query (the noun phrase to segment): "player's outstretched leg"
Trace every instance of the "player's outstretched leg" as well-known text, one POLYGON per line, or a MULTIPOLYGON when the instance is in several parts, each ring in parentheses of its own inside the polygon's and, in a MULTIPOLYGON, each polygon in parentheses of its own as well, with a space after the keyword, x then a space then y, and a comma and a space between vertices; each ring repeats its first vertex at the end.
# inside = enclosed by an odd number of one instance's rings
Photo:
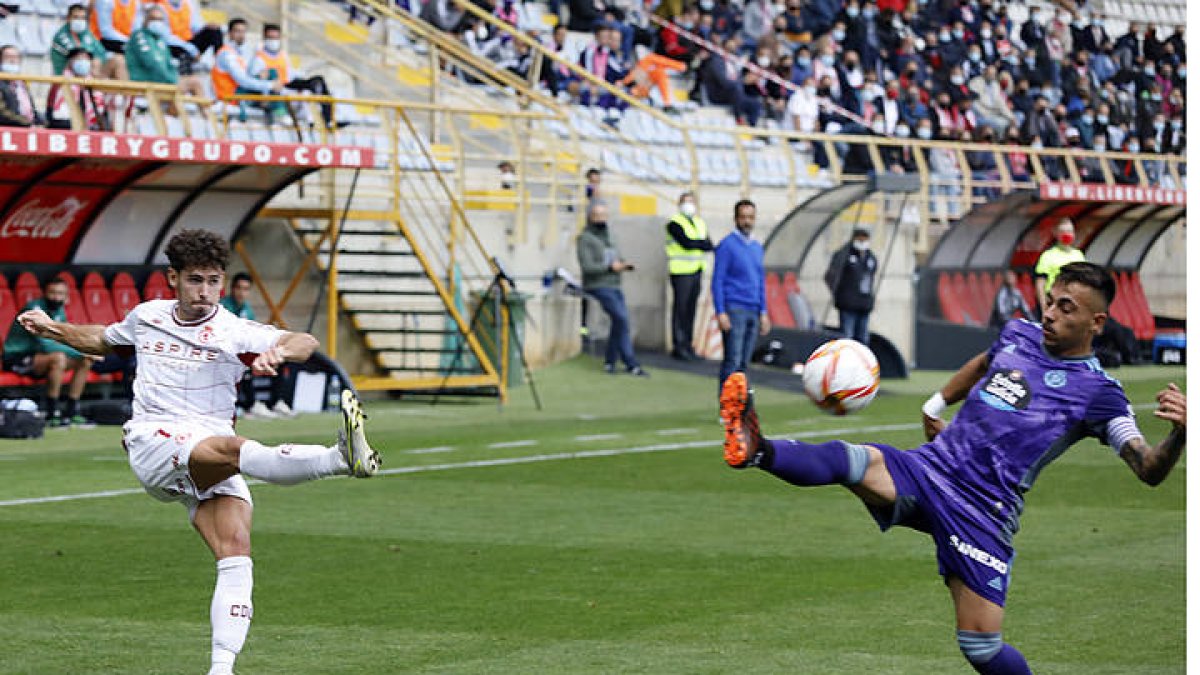
POLYGON ((238 472, 275 484, 290 485, 334 475, 350 475, 362 479, 375 474, 381 463, 379 455, 370 446, 365 437, 361 405, 352 391, 344 390, 341 400, 343 427, 338 434, 338 442, 335 446, 301 445, 287 444, 269 447, 253 440, 246 439, 240 446, 238 472))
POLYGON ((758 467, 796 485, 811 486, 835 484, 855 485, 862 481, 870 460, 869 452, 866 447, 838 441, 816 444, 787 440, 768 440, 761 435, 758 419, 753 403, 753 394, 747 383, 745 373, 735 372, 727 378, 722 388, 721 399, 721 415, 725 428, 724 454, 726 463, 735 468, 758 467))
POLYGON ((359 401, 354 393, 348 389, 342 391, 341 404, 344 427, 343 434, 339 440, 344 460, 348 466, 352 476, 364 478, 374 475, 381 464, 381 459, 377 452, 372 449, 366 440, 363 428, 364 415, 359 401))

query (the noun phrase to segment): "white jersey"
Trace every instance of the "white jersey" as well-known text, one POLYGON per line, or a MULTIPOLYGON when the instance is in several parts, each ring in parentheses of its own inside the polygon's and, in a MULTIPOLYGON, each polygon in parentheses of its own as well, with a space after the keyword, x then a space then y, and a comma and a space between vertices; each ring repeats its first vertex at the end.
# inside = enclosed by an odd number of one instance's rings
POLYGON ((254 358, 274 345, 284 332, 274 327, 239 318, 219 305, 204 319, 185 323, 175 315, 177 300, 154 300, 142 303, 129 312, 124 320, 105 327, 104 339, 115 347, 131 347, 136 351, 137 369, 134 384, 133 415, 131 423, 158 421, 187 421, 210 430, 215 434, 232 434, 238 383, 254 358))

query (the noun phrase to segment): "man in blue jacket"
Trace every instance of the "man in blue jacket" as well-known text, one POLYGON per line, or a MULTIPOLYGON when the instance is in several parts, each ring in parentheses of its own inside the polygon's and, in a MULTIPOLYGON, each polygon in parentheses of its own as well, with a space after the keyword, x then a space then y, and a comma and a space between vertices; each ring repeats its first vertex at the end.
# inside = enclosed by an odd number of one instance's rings
POLYGON ((762 244, 750 238, 756 219, 756 206, 752 201, 743 199, 735 204, 734 213, 736 230, 722 240, 715 249, 714 270, 711 283, 712 296, 718 322, 723 334, 723 359, 720 369, 720 387, 731 373, 745 370, 754 348, 757 336, 766 334, 771 327, 767 316, 763 259, 764 251, 762 244))

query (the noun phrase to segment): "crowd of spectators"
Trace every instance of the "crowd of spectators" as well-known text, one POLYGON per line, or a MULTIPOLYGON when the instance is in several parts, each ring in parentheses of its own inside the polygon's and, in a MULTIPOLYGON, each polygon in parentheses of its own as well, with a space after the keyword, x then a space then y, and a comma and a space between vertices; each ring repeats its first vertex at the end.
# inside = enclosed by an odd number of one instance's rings
MULTIPOLYGON (((617 87, 642 83, 633 93, 672 110, 675 105, 655 68, 671 62, 691 80, 691 100, 728 107, 741 125, 775 124, 784 129, 1028 145, 1035 147, 1183 154, 1186 143, 1186 50, 1183 25, 1167 36, 1151 25, 1132 22, 1124 35, 1109 36, 1103 16, 1092 14, 1085 3, 1071 3, 1073 9, 1027 6, 1019 22, 1010 15, 1010 4, 994 0, 790 0, 780 6, 764 0, 651 0, 645 4, 624 0, 552 0, 548 11, 567 15, 564 23, 548 33, 529 7, 513 0, 430 0, 419 12, 427 21, 458 36, 476 53, 525 76, 529 67, 528 49, 462 9, 470 1, 542 42, 546 47, 617 87), (592 33, 583 49, 569 50, 569 30, 592 33), (651 13, 668 20, 661 28, 649 18, 651 13), (714 51, 688 34, 721 48, 714 51), (788 85, 763 76, 771 72, 788 85), (646 55, 661 57, 647 66, 646 55)), ((546 63, 541 72, 541 85, 561 98, 586 105, 621 108, 623 103, 605 91, 595 91, 564 66, 546 63)), ((871 161, 865 153, 838 146, 847 171, 858 171, 871 161)), ((983 178, 996 174, 991 153, 976 153, 969 167, 983 178)), ((891 169, 900 171, 912 165, 911 151, 896 149, 885 154, 891 169)), ((1110 167, 1118 181, 1137 182, 1131 162, 1116 162, 1110 167)), ((1080 163, 1084 180, 1104 180, 1096 159, 1080 163)), ((953 158, 929 157, 931 163, 959 172, 953 158)), ((1009 170, 1018 177, 1029 174, 1030 166, 1013 164, 1009 170)), ((1044 168, 1053 178, 1065 168, 1050 161, 1044 168)), ((827 166, 824 148, 814 147, 817 164, 827 166)))
MULTIPOLYGON (((204 20, 196 0, 97 0, 69 5, 64 22, 50 42, 50 58, 53 74, 85 78, 177 85, 184 94, 227 100, 236 94, 270 94, 306 92, 322 96, 330 93, 321 76, 304 77, 296 71, 283 47, 280 26, 266 23, 256 48, 246 39, 248 24, 238 17, 229 22, 228 32, 204 20)), ((114 114, 127 112, 130 102, 126 96, 98 91, 82 83, 56 84, 49 88, 43 108, 24 81, 0 81, 0 126, 41 126, 71 128, 70 101, 76 101, 88 130, 112 130, 114 114)), ((0 44, 0 72, 19 74, 25 72, 20 47, 0 44)), ((291 110, 279 103, 262 105, 268 124, 293 112, 304 114, 303 106, 291 110)), ((323 124, 333 128, 332 107, 327 104, 320 105, 323 124)), ((0 9, 0 20, 6 20, 16 9, 0 9)), ((167 113, 178 115, 173 104, 167 103, 167 113)))

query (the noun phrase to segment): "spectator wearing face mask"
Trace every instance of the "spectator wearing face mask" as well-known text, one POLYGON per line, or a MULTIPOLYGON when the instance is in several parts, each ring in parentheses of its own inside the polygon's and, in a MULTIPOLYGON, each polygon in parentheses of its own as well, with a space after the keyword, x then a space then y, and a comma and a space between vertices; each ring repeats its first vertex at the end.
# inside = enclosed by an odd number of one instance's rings
MULTIPOLYGON (((218 52, 215 65, 211 73, 213 87, 217 100, 232 101, 237 94, 271 95, 281 93, 284 86, 284 81, 256 78, 250 74, 247 58, 243 52, 246 48, 245 44, 248 25, 244 19, 234 18, 228 24, 227 41, 218 52)), ((270 119, 285 114, 287 110, 281 102, 259 103, 266 111, 270 119)), ((247 104, 243 102, 238 102, 239 107, 247 104)))
MULTIPOLYGON (((51 128, 68 129, 72 127, 70 98, 77 104, 82 115, 85 129, 92 131, 111 131, 111 126, 103 94, 98 94, 89 87, 79 84, 62 85, 54 83, 48 93, 46 110, 47 118, 47 126, 51 128)), ((79 78, 91 78, 93 74, 93 59, 91 53, 81 48, 76 48, 69 53, 67 59, 67 68, 69 76, 79 78)))
MULTIPOLYGON (((317 96, 329 96, 328 86, 321 75, 306 77, 292 71, 290 58, 287 52, 283 49, 281 29, 278 24, 264 24, 261 46, 249 63, 248 70, 251 78, 282 83, 285 90, 310 93, 317 96)), ((320 108, 323 121, 327 128, 333 128, 332 107, 329 103, 321 103, 320 108)))
POLYGON ((761 100, 745 96, 745 76, 741 65, 735 56, 738 46, 737 38, 728 38, 723 45, 727 55, 710 54, 701 70, 699 81, 710 103, 728 106, 738 122, 755 126, 761 113, 761 100))
MULTIPOLYGON (((33 98, 27 84, 20 80, 0 80, 0 126, 21 127, 40 126, 44 125, 44 119, 34 104, 33 98)), ((22 73, 22 56, 18 48, 12 45, 2 45, 0 49, 0 72, 16 75, 22 73)))
MULTIPOLYGON (((72 348, 47 338, 36 337, 27 331, 19 322, 14 319, 3 345, 3 369, 20 375, 46 379, 46 390, 42 410, 46 416, 48 425, 54 427, 86 423, 79 410, 79 401, 93 361, 72 348), (64 397, 63 393, 65 376, 69 371, 73 375, 64 397)), ((56 321, 65 322, 69 290, 67 285, 61 278, 53 278, 44 285, 42 296, 29 301, 22 311, 41 310, 56 321)))
POLYGON ((173 64, 167 39, 170 34, 170 27, 167 21, 165 11, 160 5, 152 4, 145 9, 145 22, 142 28, 136 30, 131 34, 125 54, 131 81, 178 85, 188 95, 201 96, 205 93, 198 80, 191 75, 181 77, 173 64))
POLYGON ((878 263, 870 247, 870 229, 856 225, 851 240, 833 254, 823 279, 833 298, 834 304, 839 313, 840 332, 844 337, 856 340, 865 345, 869 344, 868 318, 874 306, 875 285, 878 263))
POLYGON ((69 7, 66 23, 56 32, 52 40, 50 56, 54 75, 62 75, 67 69, 68 56, 74 49, 84 49, 92 55, 95 75, 105 79, 129 80, 128 73, 123 55, 108 52, 91 31, 88 24, 88 10, 85 4, 74 4, 69 7))

